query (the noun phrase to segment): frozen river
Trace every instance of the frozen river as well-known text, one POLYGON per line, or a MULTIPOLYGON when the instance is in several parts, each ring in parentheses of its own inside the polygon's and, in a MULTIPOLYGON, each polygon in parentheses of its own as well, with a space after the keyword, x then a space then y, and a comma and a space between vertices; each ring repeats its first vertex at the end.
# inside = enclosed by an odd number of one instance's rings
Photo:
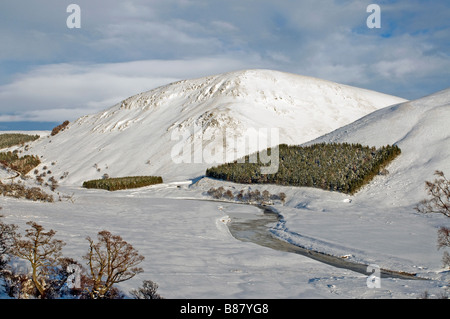
MULTIPOLYGON (((280 221, 280 215, 269 207, 259 207, 263 210, 263 214, 253 215, 246 213, 239 214, 239 213, 230 214, 231 221, 228 225, 231 233, 235 238, 245 242, 252 242, 262 246, 268 247, 276 250, 294 253, 302 255, 327 264, 336 267, 351 270, 366 275, 371 274, 368 270, 368 265, 351 262, 343 258, 329 255, 303 248, 299 246, 289 243, 278 238, 272 234, 271 229, 280 221)), ((380 269, 381 277, 386 277, 404 279, 422 279, 410 274, 401 273, 380 269)))

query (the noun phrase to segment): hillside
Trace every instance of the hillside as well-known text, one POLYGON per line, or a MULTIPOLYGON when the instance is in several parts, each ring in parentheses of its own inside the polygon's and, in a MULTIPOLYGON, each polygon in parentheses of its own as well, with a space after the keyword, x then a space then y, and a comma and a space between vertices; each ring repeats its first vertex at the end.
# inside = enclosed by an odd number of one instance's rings
POLYGON ((373 195, 383 196, 387 186, 392 192, 392 196, 399 196, 398 201, 406 205, 411 204, 411 200, 419 199, 425 196, 424 189, 424 181, 434 179, 433 172, 440 169, 450 176, 450 132, 448 121, 450 117, 450 88, 425 97, 378 110, 354 122, 305 144, 341 142, 358 143, 379 147, 386 144, 397 145, 402 151, 402 155, 396 159, 389 170, 391 172, 380 184, 372 185, 368 191, 373 195), (400 194, 409 194, 406 197, 400 194))
MULTIPOLYGON (((33 144, 28 153, 41 155, 42 166, 51 164, 54 175, 68 176, 61 183, 79 185, 85 180, 101 178, 105 173, 112 177, 132 175, 149 175, 162 176, 165 181, 191 179, 204 174, 205 170, 213 164, 201 158, 203 149, 223 149, 230 146, 230 140, 249 136, 260 129, 279 128, 279 139, 268 141, 269 145, 259 145, 255 151, 280 143, 291 144, 301 144, 336 129, 376 110, 405 100, 384 94, 308 77, 267 70, 248 70, 177 82, 133 96, 102 112, 80 118, 56 135, 41 139, 33 144), (185 150, 184 155, 190 150, 194 155, 180 164, 176 162, 181 159, 171 152, 185 150), (200 159, 195 155, 200 149, 200 159)), ((226 149, 233 154, 244 155, 231 147, 226 149)))
POLYGON ((425 273, 425 276, 445 278, 446 271, 442 267, 442 250, 436 249, 436 230, 443 225, 448 225, 448 218, 438 214, 424 215, 418 213, 413 209, 417 203, 428 196, 425 190, 425 181, 434 181, 434 170, 440 170, 450 176, 450 130, 448 126, 450 115, 450 88, 423 98, 380 109, 350 124, 302 145, 310 145, 318 143, 358 143, 378 147, 389 144, 398 146, 402 152, 387 168, 389 174, 377 177, 352 196, 308 188, 270 188, 270 193, 286 192, 286 206, 278 208, 285 218, 274 233, 279 237, 302 246, 335 255, 344 256, 349 260, 372 263, 391 269, 401 269, 405 271, 425 273))

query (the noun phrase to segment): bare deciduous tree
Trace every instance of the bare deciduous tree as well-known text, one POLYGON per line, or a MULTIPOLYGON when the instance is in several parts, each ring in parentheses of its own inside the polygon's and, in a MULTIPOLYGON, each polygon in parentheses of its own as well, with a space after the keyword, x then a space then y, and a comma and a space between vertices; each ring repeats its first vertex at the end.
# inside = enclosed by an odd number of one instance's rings
POLYGON ((164 299, 157 292, 158 286, 156 283, 150 280, 144 280, 143 283, 142 287, 137 290, 132 290, 131 293, 134 297, 136 299, 164 299))
POLYGON ((61 255, 62 248, 65 244, 63 241, 54 239, 53 238, 56 232, 52 230, 45 232, 43 227, 34 222, 31 221, 26 223, 32 227, 26 230, 26 239, 21 239, 19 235, 15 239, 12 254, 20 258, 27 260, 30 264, 32 272, 32 280, 41 298, 44 298, 46 293, 46 279, 49 269, 57 264, 58 259, 61 255))
POLYGON ((421 213, 439 213, 444 215, 450 218, 450 182, 445 176, 443 172, 438 170, 434 172, 436 176, 440 176, 433 182, 427 181, 425 182, 427 191, 431 198, 422 200, 416 207, 416 210, 421 213))
MULTIPOLYGON (((415 208, 419 213, 438 213, 450 218, 450 181, 447 179, 442 171, 436 170, 435 175, 439 177, 433 182, 425 181, 427 192, 431 198, 422 200, 415 208)), ((443 226, 438 231, 438 248, 450 247, 450 228, 443 226)), ((448 252, 444 252, 443 259, 444 266, 450 267, 450 255, 448 252)))
MULTIPOLYGON (((17 226, 12 224, 7 224, 0 221, 0 276, 2 270, 8 262, 10 256, 9 254, 13 244, 14 239, 17 235, 16 232, 17 226)), ((0 218, 4 217, 0 214, 0 218)))
POLYGON ((132 278, 137 274, 143 272, 142 268, 135 267, 143 261, 144 257, 138 254, 138 251, 125 241, 119 235, 113 235, 108 231, 104 230, 98 233, 98 241, 96 244, 89 236, 87 239, 90 245, 89 251, 83 258, 87 260, 88 267, 93 281, 90 293, 91 298, 95 299, 104 298, 108 298, 114 284, 128 280, 132 278))

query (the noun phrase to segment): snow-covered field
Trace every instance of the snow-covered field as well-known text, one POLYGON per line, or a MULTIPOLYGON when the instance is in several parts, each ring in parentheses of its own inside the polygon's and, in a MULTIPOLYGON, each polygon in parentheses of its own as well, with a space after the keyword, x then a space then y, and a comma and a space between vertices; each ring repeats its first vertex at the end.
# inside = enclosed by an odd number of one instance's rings
POLYGON ((324 211, 308 212, 291 207, 278 207, 286 220, 279 236, 298 241, 308 247, 343 256, 349 254, 359 261, 374 263, 387 268, 393 266, 397 270, 413 271, 430 280, 423 281, 381 278, 381 288, 367 288, 367 275, 327 265, 297 254, 278 251, 249 242, 239 241, 231 235, 226 224, 227 216, 238 213, 260 215, 261 211, 254 206, 201 200, 208 198, 202 195, 202 189, 217 182, 205 180, 193 187, 170 185, 161 185, 135 190, 111 192, 73 188, 61 189, 72 195, 73 202, 65 200, 48 204, 30 202, 0 197, 6 221, 20 225, 23 231, 26 227, 25 223, 32 219, 48 229, 57 230, 57 238, 65 241, 64 255, 81 261, 88 248, 87 236, 95 237, 98 231, 105 229, 120 235, 146 257, 142 265, 145 272, 119 286, 125 293, 140 286, 145 279, 151 279, 159 285, 159 293, 166 298, 396 298, 418 298, 426 291, 437 296, 445 292, 445 274, 440 267, 441 254, 436 251, 434 226, 438 223, 434 218, 428 219, 406 211, 395 214, 368 209, 364 211, 346 211, 353 203, 344 202, 345 196, 337 194, 323 206, 324 211))
MULTIPOLYGON (((350 88, 343 94, 334 92, 336 85, 309 79, 300 80, 308 89, 288 103, 278 102, 294 94, 294 89, 281 99, 274 92, 286 92, 294 78, 271 74, 285 90, 270 90, 267 78, 274 83, 273 78, 267 76, 244 85, 245 77, 256 76, 251 72, 238 76, 240 87, 231 86, 230 75, 181 83, 174 87, 163 87, 149 93, 138 103, 138 97, 130 98, 129 108, 114 107, 104 113, 82 118, 54 137, 44 137, 30 145, 29 153, 43 155, 43 162, 57 174, 69 171, 69 178, 63 180, 57 191, 71 196, 71 200, 45 204, 0 197, 0 205, 6 222, 17 223, 23 231, 27 221, 32 220, 57 231, 57 237, 67 243, 63 250, 65 255, 79 260, 88 250, 87 236, 95 237, 98 231, 105 229, 121 236, 144 255, 143 273, 119 286, 125 292, 141 285, 143 279, 151 279, 159 285, 158 293, 167 298, 416 298, 427 292, 436 298, 448 292, 448 272, 441 266, 442 251, 436 249, 437 228, 450 222, 442 215, 420 215, 414 211, 415 204, 425 197, 424 181, 434 179, 434 170, 441 170, 450 176, 450 130, 448 126, 450 115, 450 89, 409 103, 390 96, 382 104, 375 92, 366 92, 368 101, 379 101, 350 118, 341 116, 338 110, 350 113, 354 112, 344 101, 348 99, 355 108, 363 98, 349 98, 359 90, 350 88), (256 98, 265 109, 270 105, 287 112, 302 104, 300 98, 313 101, 314 114, 323 113, 320 121, 310 120, 312 125, 301 128, 293 124, 304 114, 301 110, 292 111, 289 116, 280 111, 254 127, 266 127, 271 121, 284 124, 290 133, 279 137, 281 142, 302 144, 309 141, 356 142, 373 146, 397 144, 403 152, 388 168, 390 174, 377 177, 354 196, 314 189, 263 185, 250 187, 275 193, 284 192, 287 196, 286 204, 276 203, 273 207, 282 215, 282 220, 273 226, 272 235, 288 242, 364 264, 375 264, 382 268, 413 273, 428 280, 412 280, 381 278, 381 288, 368 288, 367 281, 369 275, 331 266, 294 253, 283 252, 233 238, 226 223, 235 214, 262 215, 256 206, 214 201, 204 193, 211 187, 223 186, 236 191, 248 187, 204 178, 196 179, 205 168, 166 162, 156 165, 172 148, 167 131, 174 124, 204 119, 205 109, 235 115, 230 109, 236 98, 248 107, 256 98), (111 192, 80 188, 80 181, 104 175, 119 176, 123 169, 124 175, 162 175, 166 183, 139 189, 111 192), (186 100, 163 106, 165 99, 181 99, 182 91, 186 100), (155 106, 148 115, 146 106, 151 96, 155 106), (318 130, 305 138, 302 134, 312 127, 318 130), (266 105, 262 101, 262 91, 271 96, 266 105), (184 91, 196 84, 199 91, 184 91), (333 114, 334 120, 322 117, 326 114, 333 114), (322 102, 325 96, 334 103, 322 102)), ((251 117, 247 115, 235 118, 249 126, 251 117)), ((253 109, 258 122, 269 116, 261 116, 262 110, 253 109)), ((229 118, 215 123, 227 125, 229 118)), ((212 123, 208 121, 202 129, 208 129, 212 123)))

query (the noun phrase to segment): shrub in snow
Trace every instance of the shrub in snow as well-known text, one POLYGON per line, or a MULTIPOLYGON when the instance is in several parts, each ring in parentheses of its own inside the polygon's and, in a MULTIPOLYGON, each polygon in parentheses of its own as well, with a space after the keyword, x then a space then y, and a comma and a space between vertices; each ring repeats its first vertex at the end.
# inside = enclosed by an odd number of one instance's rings
POLYGON ((244 202, 258 204, 272 204, 272 200, 279 200, 284 203, 286 196, 284 193, 274 194, 270 194, 269 190, 264 190, 262 193, 257 189, 253 191, 249 190, 248 189, 246 193, 244 190, 240 190, 236 195, 229 189, 225 191, 224 187, 221 186, 218 188, 211 187, 207 192, 207 194, 215 199, 219 199, 234 200, 240 202, 244 202))
POLYGON ((144 280, 143 283, 142 287, 137 290, 133 290, 130 292, 135 299, 165 299, 157 293, 158 286, 157 284, 150 280, 144 280))
POLYGON ((57 134, 61 131, 62 131, 68 126, 70 122, 66 120, 67 121, 65 121, 61 124, 52 129, 51 136, 53 136, 57 134))
MULTIPOLYGON (((14 183, 6 184, 0 183, 0 194, 4 196, 12 197, 17 198, 23 198, 34 201, 53 202, 54 200, 53 196, 48 194, 42 190, 38 187, 34 187, 28 188, 23 185, 18 183, 14 183)), ((38 182, 42 182, 43 181, 42 177, 41 179, 37 178, 38 182)))
POLYGON ((4 153, 0 153, 0 163, 6 167, 10 168, 14 170, 23 175, 26 175, 30 171, 40 164, 40 159, 36 156, 30 155, 26 155, 22 157, 19 157, 16 152, 9 152, 4 153))

